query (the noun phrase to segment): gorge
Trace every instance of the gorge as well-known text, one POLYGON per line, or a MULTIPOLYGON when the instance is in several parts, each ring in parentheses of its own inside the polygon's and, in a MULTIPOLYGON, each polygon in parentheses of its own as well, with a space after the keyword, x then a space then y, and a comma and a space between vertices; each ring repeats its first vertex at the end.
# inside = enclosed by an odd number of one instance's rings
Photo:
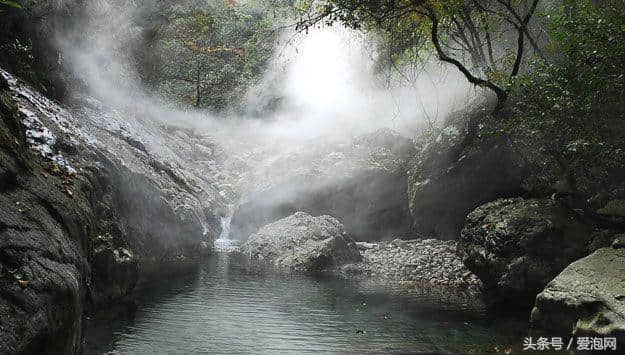
MULTIPOLYGON (((622 100, 625 28, 622 4, 598 5, 586 0, 572 20, 550 1, 537 9, 553 16, 530 22, 535 28, 519 29, 522 49, 541 52, 543 59, 523 59, 523 77, 506 79, 509 99, 502 107, 488 87, 471 82, 432 47, 422 49, 431 55, 416 65, 392 51, 396 32, 375 32, 375 21, 337 15, 347 28, 317 26, 288 2, 213 1, 208 5, 191 1, 172 6, 153 0, 141 5, 121 0, 26 3, 0 2, 0 122, 0 354, 297 353, 392 353, 449 354, 526 353, 528 340, 562 338, 576 354, 581 338, 614 340, 616 354, 625 344, 625 131, 622 100), (569 36, 580 36, 587 47, 568 46, 581 40, 564 36, 547 21, 565 21, 569 36), (531 36, 551 30, 548 40, 531 36), (385 48, 395 61, 385 63, 385 48), (299 21, 298 31, 284 24, 299 21), (355 19, 371 32, 358 30, 355 19), (560 42, 553 49, 542 41, 560 42)), ((419 21, 433 27, 445 9, 415 8, 419 21)), ((421 27, 394 13, 391 20, 417 32, 421 27)), ((494 52, 510 53, 507 28, 494 52)), ((534 11, 529 1, 516 4, 518 11, 534 11)), ((451 16, 441 30, 456 33, 451 16)), ((333 2, 336 14, 344 14, 343 0, 333 2)))

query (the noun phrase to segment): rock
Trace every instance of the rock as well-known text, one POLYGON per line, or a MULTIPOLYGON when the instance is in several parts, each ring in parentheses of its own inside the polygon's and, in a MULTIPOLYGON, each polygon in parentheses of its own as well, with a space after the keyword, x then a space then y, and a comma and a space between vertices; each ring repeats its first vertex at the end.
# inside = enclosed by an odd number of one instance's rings
POLYGON ((625 341, 625 249, 602 248, 590 255, 571 264, 546 286, 544 290, 536 297, 535 306, 531 314, 532 332, 538 334, 546 334, 562 336, 577 336, 616 337, 619 348, 625 341))
POLYGON ((356 245, 359 250, 368 250, 377 248, 379 246, 375 243, 363 242, 356 242, 356 245))
POLYGON ((612 228, 625 229, 625 199, 617 199, 608 201, 602 208, 597 209, 596 214, 599 223, 612 228))
POLYGON ((592 232, 591 236, 591 240, 587 248, 587 254, 590 254, 599 249, 605 247, 611 246, 615 239, 621 232, 621 231, 609 229, 597 229, 592 232))
POLYGON ((322 272, 335 267, 361 260, 361 256, 353 240, 345 232, 342 224, 336 219, 330 216, 323 216, 315 217, 303 212, 298 212, 290 216, 265 226, 251 236, 241 247, 241 252, 249 256, 253 259, 259 259, 270 263, 279 268, 286 268, 291 270, 312 273, 322 272))
POLYGON ((364 272, 363 268, 356 264, 352 263, 351 264, 347 264, 342 266, 340 269, 340 273, 346 276, 352 276, 361 274, 364 272))
POLYGON ((408 243, 400 239, 396 238, 391 243, 391 245, 403 249, 408 249, 409 247, 408 243))
POLYGON ((302 210, 313 215, 332 215, 343 223, 347 232, 358 241, 375 241, 405 234, 410 230, 411 226, 406 189, 406 163, 415 153, 414 142, 389 130, 381 130, 356 138, 348 144, 340 142, 330 142, 322 144, 316 141, 298 146, 299 150, 278 152, 279 158, 246 178, 245 198, 235 211, 232 220, 232 236, 243 240, 264 225, 302 210))
POLYGON ((590 230, 577 215, 553 200, 513 198, 496 200, 479 207, 468 215, 458 246, 458 252, 467 268, 473 272, 482 280, 488 294, 495 303, 506 302, 506 307, 528 307, 533 301, 537 293, 572 261, 587 255, 587 245, 590 240, 590 230))
POLYGON ((153 120, 138 121, 137 117, 109 111, 95 100, 83 97, 80 108, 72 111, 55 103, 0 68, 0 81, 5 88, 0 94, 0 244, 0 354, 83 354, 84 312, 99 310, 111 303, 129 301, 138 285, 162 276, 171 266, 200 261, 202 242, 212 242, 220 230, 212 212, 223 203, 212 181, 202 179, 209 174, 188 167, 183 175, 178 167, 194 159, 185 148, 193 142, 176 142, 153 120), (176 152, 168 151, 168 146, 176 146, 176 152), (120 132, 122 125, 133 126, 120 132))
POLYGON ((606 216, 625 217, 625 200, 612 200, 607 202, 605 206, 597 210, 598 214, 606 216))
POLYGON ((448 119, 447 127, 443 129, 435 140, 428 143, 411 163, 408 173, 408 195, 410 211, 416 232, 425 235, 433 235, 443 239, 457 239, 467 214, 481 204, 498 198, 518 195, 525 174, 525 168, 519 156, 508 145, 504 139, 490 136, 481 136, 478 131, 473 135, 467 134, 466 124, 469 119, 477 119, 486 114, 477 110, 466 114, 457 114, 448 119))
POLYGON ((611 245, 612 248, 616 249, 620 249, 625 248, 625 234, 620 234, 616 236, 612 244, 611 245))

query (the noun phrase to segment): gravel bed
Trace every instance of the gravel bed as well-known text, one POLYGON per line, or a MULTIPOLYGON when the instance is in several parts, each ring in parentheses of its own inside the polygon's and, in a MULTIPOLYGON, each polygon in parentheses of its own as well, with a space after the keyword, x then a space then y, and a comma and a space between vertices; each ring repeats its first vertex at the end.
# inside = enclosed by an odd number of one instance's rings
POLYGON ((349 264, 342 267, 340 271, 343 275, 354 278, 361 278, 396 283, 409 287, 427 286, 431 288, 453 289, 479 292, 482 286, 481 281, 463 265, 462 260, 455 254, 456 242, 433 239, 420 239, 404 240, 396 239, 391 242, 382 242, 374 243, 358 242, 357 245, 363 256, 363 261, 356 264, 349 264))

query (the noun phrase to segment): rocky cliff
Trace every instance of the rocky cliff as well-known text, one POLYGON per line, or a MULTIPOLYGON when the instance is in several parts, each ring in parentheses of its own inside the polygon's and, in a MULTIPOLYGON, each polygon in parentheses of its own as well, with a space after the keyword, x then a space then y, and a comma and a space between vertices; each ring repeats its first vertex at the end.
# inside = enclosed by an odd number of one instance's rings
POLYGON ((142 282, 164 275, 171 267, 192 263, 209 249, 220 228, 215 211, 223 209, 226 202, 217 188, 217 148, 210 138, 162 124, 136 114, 116 112, 89 98, 79 98, 80 110, 62 106, 44 97, 5 71, 0 70, 0 284, 0 353, 32 353, 67 354, 80 353, 82 346, 85 311, 97 309, 106 303, 128 299, 142 282), (214 164, 199 166, 195 161, 199 153, 214 164))

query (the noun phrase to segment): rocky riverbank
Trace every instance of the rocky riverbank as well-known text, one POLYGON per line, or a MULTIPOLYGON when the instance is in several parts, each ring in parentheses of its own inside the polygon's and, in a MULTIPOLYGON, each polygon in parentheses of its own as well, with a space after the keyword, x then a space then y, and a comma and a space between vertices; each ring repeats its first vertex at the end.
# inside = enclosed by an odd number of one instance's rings
POLYGON ((417 287, 424 286, 466 290, 479 293, 481 288, 481 281, 465 267, 460 258, 455 254, 457 242, 432 239, 414 239, 406 240, 396 239, 390 242, 386 241, 375 243, 358 242, 357 244, 363 257, 362 263, 346 265, 340 270, 344 274, 354 274, 381 281, 396 282, 408 287, 413 286, 417 287))
POLYGON ((481 281, 465 267, 461 260, 456 254, 457 242, 432 239, 420 239, 371 242, 354 242, 351 236, 345 232, 342 224, 335 218, 328 216, 315 217, 303 212, 298 212, 292 215, 265 226, 251 236, 241 247, 241 253, 253 260, 276 268, 280 271, 314 274, 324 273, 338 275, 344 278, 361 282, 368 285, 390 287, 394 289, 415 292, 430 298, 437 298, 442 301, 467 303, 478 300, 482 287, 481 281))

